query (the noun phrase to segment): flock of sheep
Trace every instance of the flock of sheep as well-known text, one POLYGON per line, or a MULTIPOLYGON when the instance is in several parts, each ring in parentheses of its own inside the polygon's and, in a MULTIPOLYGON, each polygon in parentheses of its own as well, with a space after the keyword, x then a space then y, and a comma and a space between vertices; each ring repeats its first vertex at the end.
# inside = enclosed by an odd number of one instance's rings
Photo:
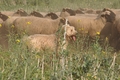
POLYGON ((8 36, 6 36, 10 33, 17 34, 21 34, 25 33, 29 36, 26 36, 22 37, 23 42, 25 42, 28 47, 33 51, 38 51, 48 48, 54 51, 60 48, 61 46, 58 46, 59 40, 60 38, 56 34, 59 29, 63 30, 62 31, 61 33, 64 40, 62 41, 62 49, 66 49, 68 44, 72 41, 75 41, 77 36, 75 35, 77 34, 81 34, 86 35, 90 37, 90 39, 94 39, 95 37, 95 36, 99 35, 102 42, 101 45, 103 45, 106 40, 106 38, 108 39, 110 46, 111 46, 117 51, 119 51, 120 47, 119 45, 120 41, 119 36, 120 36, 120 32, 119 21, 120 21, 119 16, 119 10, 111 9, 104 8, 103 10, 97 10, 81 9, 74 10, 67 8, 63 8, 61 12, 54 13, 52 12, 46 14, 42 12, 41 13, 36 11, 31 12, 30 14, 26 13, 23 9, 20 9, 15 12, 4 12, 6 11, 0 12, 0 45, 4 48, 8 48, 8 36))

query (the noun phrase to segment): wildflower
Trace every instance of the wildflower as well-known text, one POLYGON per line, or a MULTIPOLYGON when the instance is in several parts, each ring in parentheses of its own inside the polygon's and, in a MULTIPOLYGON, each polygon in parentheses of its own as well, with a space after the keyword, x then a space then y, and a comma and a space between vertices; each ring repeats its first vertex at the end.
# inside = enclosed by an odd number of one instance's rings
POLYGON ((11 16, 8 16, 8 18, 11 18, 11 16))
POLYGON ((100 35, 100 32, 96 32, 97 35, 100 35))
POLYGON ((81 31, 82 31, 85 29, 83 28, 78 29, 81 31))
POLYGON ((2 27, 2 24, 0 24, 0 27, 2 27))
POLYGON ((97 76, 94 76, 94 79, 97 79, 97 76))
POLYGON ((31 22, 27 22, 28 25, 32 23, 31 22))
POLYGON ((10 34, 8 34, 7 37, 10 37, 10 34))
POLYGON ((39 59, 41 57, 39 55, 35 55, 36 59, 39 59))
POLYGON ((18 36, 18 34, 15 35, 18 36))
POLYGON ((107 52, 103 51, 101 52, 104 54, 107 52))
POLYGON ((77 21, 80 22, 80 20, 77 21))
POLYGON ((87 76, 91 76, 91 74, 89 73, 87 73, 87 76))
POLYGON ((18 39, 15 41, 18 43, 20 43, 20 40, 18 39))
POLYGON ((106 37, 105 40, 108 41, 108 37, 106 37))
POLYGON ((11 28, 14 28, 16 26, 12 25, 11 28))
POLYGON ((22 32, 23 35, 27 34, 25 33, 27 32, 22 32))

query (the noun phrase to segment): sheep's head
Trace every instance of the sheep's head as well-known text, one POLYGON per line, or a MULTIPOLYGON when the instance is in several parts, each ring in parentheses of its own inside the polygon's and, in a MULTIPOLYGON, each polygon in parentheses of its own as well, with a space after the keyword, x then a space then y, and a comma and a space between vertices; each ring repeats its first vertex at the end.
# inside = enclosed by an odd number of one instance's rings
POLYGON ((109 22, 113 23, 114 22, 116 18, 116 14, 111 10, 106 8, 104 8, 101 13, 100 15, 102 15, 100 16, 105 18, 107 22, 109 22))
POLYGON ((8 19, 8 16, 3 14, 0 12, 0 18, 4 21, 8 19))
POLYGON ((73 10, 69 8, 63 8, 61 12, 60 17, 63 17, 72 16, 76 15, 76 12, 73 10))
POLYGON ((30 16, 42 17, 44 16, 40 13, 36 11, 34 11, 30 13, 30 16))
POLYGON ((19 16, 17 15, 22 16, 27 16, 28 15, 27 12, 26 13, 23 9, 19 9, 12 15, 15 16, 19 16))
POLYGON ((58 17, 55 13, 51 12, 47 14, 46 13, 45 17, 53 19, 57 19, 58 17))

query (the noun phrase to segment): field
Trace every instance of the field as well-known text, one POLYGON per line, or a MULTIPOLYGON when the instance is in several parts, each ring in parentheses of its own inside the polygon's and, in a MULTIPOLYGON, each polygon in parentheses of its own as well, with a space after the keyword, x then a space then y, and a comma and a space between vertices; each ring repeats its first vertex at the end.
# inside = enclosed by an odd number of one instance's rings
MULTIPOLYGON (((88 43, 87 42, 83 44, 85 38, 84 37, 80 38, 78 38, 76 42, 73 46, 69 45, 69 47, 66 51, 62 51, 62 49, 59 53, 53 52, 48 51, 50 50, 44 50, 46 51, 35 53, 37 52, 31 52, 27 50, 27 49, 22 42, 16 35, 13 39, 13 36, 9 36, 9 39, 10 49, 6 51, 1 48, 0 49, 0 80, 120 80, 120 53, 118 52, 114 52, 113 48, 108 45, 107 42, 103 49, 99 44, 98 41, 98 36, 97 36, 95 41, 87 46, 83 46, 84 44, 88 45, 88 43)), ((40 12, 57 12, 62 10, 62 8, 69 7, 67 8, 76 9, 81 8, 96 9, 111 8, 118 9, 120 8, 119 3, 120 5, 120 0, 0 0, 0 11, 15 11, 20 8, 22 8, 29 13, 34 10, 36 10, 40 12), (27 1, 25 2, 22 1, 27 1)))

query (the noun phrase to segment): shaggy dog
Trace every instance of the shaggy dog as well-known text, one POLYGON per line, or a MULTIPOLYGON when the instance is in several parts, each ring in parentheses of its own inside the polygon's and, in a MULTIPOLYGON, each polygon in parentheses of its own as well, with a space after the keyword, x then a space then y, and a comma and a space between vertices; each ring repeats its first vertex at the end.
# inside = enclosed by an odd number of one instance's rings
MULTIPOLYGON (((57 49, 61 47, 59 46, 58 46, 60 38, 59 40, 59 37, 54 34, 46 35, 48 34, 33 34, 35 35, 31 35, 27 37, 24 37, 23 40, 30 50, 31 49, 33 51, 40 52, 38 51, 49 49, 53 51, 59 50, 57 49)), ((64 32, 65 30, 64 35, 64 39, 61 46, 62 46, 62 49, 66 49, 69 42, 69 41, 74 40, 75 41, 76 40, 76 36, 75 36, 77 32, 73 26, 67 25, 62 26, 64 27, 64 32)))

